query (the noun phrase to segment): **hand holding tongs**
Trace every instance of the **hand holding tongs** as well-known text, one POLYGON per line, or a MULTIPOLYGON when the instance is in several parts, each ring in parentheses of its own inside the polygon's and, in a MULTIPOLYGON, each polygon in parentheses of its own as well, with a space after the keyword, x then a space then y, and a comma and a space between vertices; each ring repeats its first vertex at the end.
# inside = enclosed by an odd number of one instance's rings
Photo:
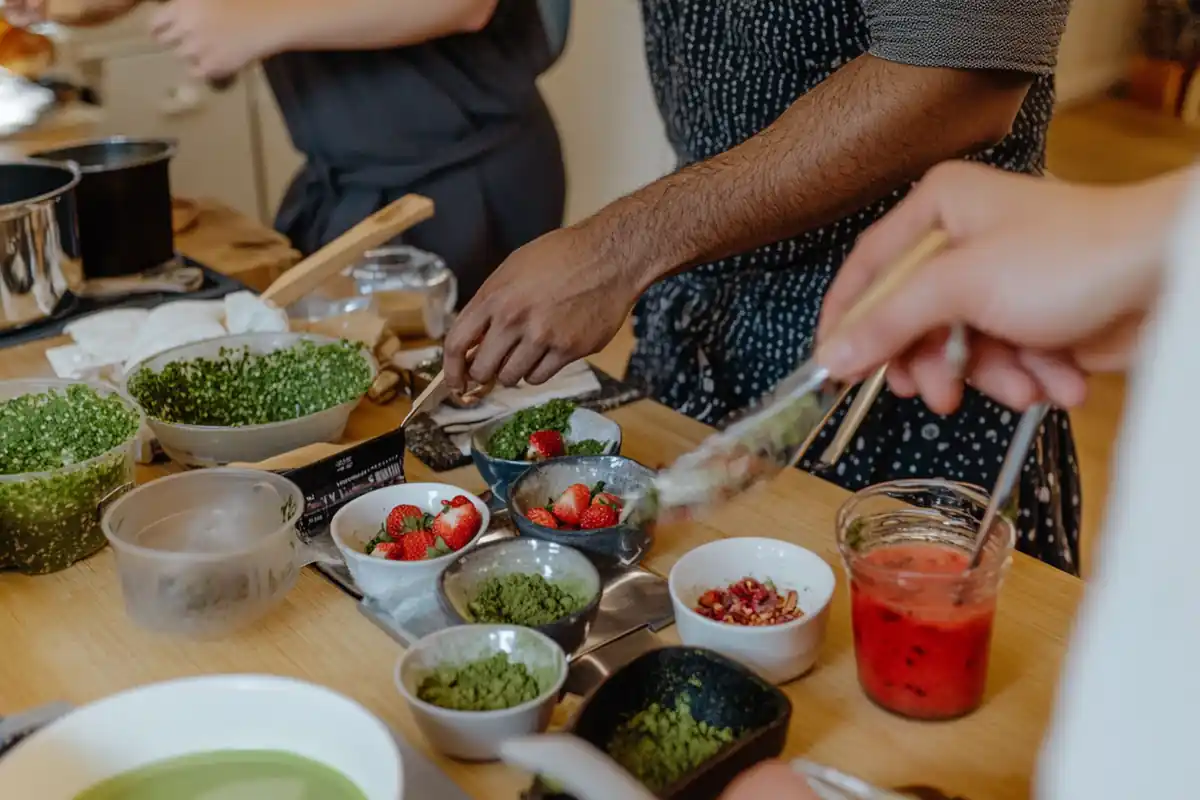
MULTIPOLYGON (((846 396, 830 386, 830 371, 811 358, 787 377, 756 409, 726 429, 710 436, 695 450, 680 457, 675 464, 658 474, 649 490, 628 502, 623 516, 641 522, 651 522, 670 508, 686 514, 733 496, 767 480, 798 461, 838 406, 839 399, 846 396)), ((846 314, 838 326, 851 325, 875 307, 948 243, 948 236, 941 229, 929 233, 879 277, 846 314)), ((877 371, 878 385, 882 387, 882 373, 877 371)), ((869 399, 864 398, 863 409, 869 406, 869 399)))

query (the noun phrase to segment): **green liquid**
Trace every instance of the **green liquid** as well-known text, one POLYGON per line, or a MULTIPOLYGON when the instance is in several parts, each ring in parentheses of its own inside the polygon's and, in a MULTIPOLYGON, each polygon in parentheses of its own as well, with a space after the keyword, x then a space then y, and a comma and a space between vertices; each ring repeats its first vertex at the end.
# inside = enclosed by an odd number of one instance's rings
POLYGON ((367 800, 362 791, 343 774, 318 762, 284 751, 256 750, 229 750, 198 753, 164 760, 115 776, 80 793, 74 800, 367 800))

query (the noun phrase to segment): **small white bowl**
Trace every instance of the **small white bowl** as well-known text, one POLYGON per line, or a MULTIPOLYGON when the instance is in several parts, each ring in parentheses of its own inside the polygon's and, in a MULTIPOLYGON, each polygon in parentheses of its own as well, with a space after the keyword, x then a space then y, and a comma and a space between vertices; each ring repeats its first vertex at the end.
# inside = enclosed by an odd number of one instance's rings
POLYGON ((491 761, 499 758, 499 746, 504 740, 544 732, 548 727, 568 672, 567 658, 561 647, 548 637, 533 629, 509 625, 470 625, 447 628, 420 639, 399 659, 395 671, 395 685, 408 704, 418 725, 433 747, 450 757, 467 761, 491 761), (523 663, 536 678, 542 691, 537 698, 511 708, 491 711, 463 711, 442 708, 419 699, 416 694, 420 683, 437 668, 460 665, 491 656, 499 651, 507 653, 511 661, 523 663))
POLYGON ((684 555, 671 569, 668 581, 678 634, 683 644, 711 649, 745 664, 764 678, 776 684, 786 683, 808 672, 815 663, 824 639, 835 582, 835 572, 823 558, 802 547, 775 539, 750 537, 725 539, 703 545, 684 555), (745 626, 713 621, 693 610, 700 596, 707 590, 725 587, 747 576, 762 581, 771 580, 780 592, 798 591, 798 605, 805 615, 799 619, 773 626, 745 626))
POLYGON ((221 750, 273 750, 289 752, 329 766, 345 775, 370 800, 401 800, 404 786, 401 759, 393 733, 377 718, 354 701, 323 687, 292 679, 261 675, 223 675, 175 680, 132 689, 83 706, 36 733, 0 759, 0 797, 72 800, 85 790, 111 777, 170 758, 221 750))
POLYGON ((487 530, 490 522, 490 514, 486 505, 480 498, 455 486, 438 483, 407 483, 375 490, 355 499, 340 509, 331 521, 331 535, 359 589, 367 596, 380 598, 420 580, 432 582, 455 558, 473 547, 487 530), (364 553, 365 545, 378 535, 380 525, 395 506, 403 504, 415 505, 435 515, 442 507, 442 500, 449 501, 460 495, 468 497, 481 515, 482 523, 477 535, 460 550, 437 558, 419 561, 394 561, 369 556, 364 553))

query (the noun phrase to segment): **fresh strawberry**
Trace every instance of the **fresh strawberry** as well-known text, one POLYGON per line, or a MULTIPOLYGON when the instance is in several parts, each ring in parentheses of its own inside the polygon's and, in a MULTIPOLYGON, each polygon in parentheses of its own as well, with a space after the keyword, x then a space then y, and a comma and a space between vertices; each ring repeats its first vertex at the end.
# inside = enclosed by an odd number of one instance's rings
POLYGON ((541 526, 553 529, 559 529, 559 524, 555 517, 547 508, 532 508, 526 515, 529 520, 541 526))
POLYGON ((400 561, 417 561, 436 557, 447 554, 451 551, 444 541, 430 531, 425 530, 405 534, 398 542, 401 549, 400 561))
POLYGON ((432 532, 443 540, 451 550, 458 550, 465 546, 478 532, 482 523, 482 515, 469 501, 466 505, 452 506, 446 508, 433 519, 432 532))
POLYGON ((386 541, 375 544, 369 554, 371 557, 393 560, 402 560, 402 547, 400 543, 396 541, 386 541))
POLYGON ((463 495, 459 495, 448 501, 442 501, 443 507, 456 507, 469 505, 473 505, 471 499, 463 495))
POLYGON ((425 511, 417 506, 408 504, 396 505, 389 513, 385 525, 385 530, 390 537, 397 540, 406 533, 428 529, 432 520, 425 511))
POLYGON ((611 527, 617 525, 619 520, 619 514, 613 506, 602 503, 592 505, 585 509, 580 518, 579 525, 581 529, 590 530, 611 527))
POLYGON ((591 490, 583 483, 571 485, 553 504, 552 512, 559 522, 568 525, 575 526, 579 524, 582 513, 591 503, 591 490))
POLYGON ((560 432, 553 430, 541 430, 531 434, 529 438, 529 444, 526 455, 528 461, 540 461, 563 456, 566 452, 565 440, 560 432))
POLYGON ((598 492, 593 496, 591 505, 606 505, 614 508, 620 511, 623 507, 622 499, 612 493, 604 492, 598 492))

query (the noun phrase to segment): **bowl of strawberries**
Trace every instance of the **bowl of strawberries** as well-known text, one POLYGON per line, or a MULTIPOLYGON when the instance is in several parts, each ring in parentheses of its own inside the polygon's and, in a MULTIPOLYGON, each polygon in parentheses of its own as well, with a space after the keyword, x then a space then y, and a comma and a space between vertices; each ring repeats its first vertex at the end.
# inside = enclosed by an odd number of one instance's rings
POLYGON ((338 511, 331 523, 331 535, 359 589, 369 597, 382 597, 417 580, 434 579, 457 555, 474 546, 488 528, 490 516, 487 506, 481 499, 452 485, 436 483, 406 483, 375 490, 353 500, 338 511))
POLYGON ((621 428, 616 422, 592 410, 578 407, 571 400, 555 399, 544 404, 524 409, 496 419, 474 430, 471 441, 471 454, 474 464, 497 498, 505 501, 510 486, 531 464, 567 457, 618 453, 621 445, 621 428))
POLYGON ((619 520, 626 499, 647 488, 655 472, 635 461, 621 456, 601 455, 566 457, 537 463, 528 468, 511 486, 508 507, 520 534, 569 546, 581 550, 599 567, 636 565, 649 549, 651 538, 647 528, 619 520))

